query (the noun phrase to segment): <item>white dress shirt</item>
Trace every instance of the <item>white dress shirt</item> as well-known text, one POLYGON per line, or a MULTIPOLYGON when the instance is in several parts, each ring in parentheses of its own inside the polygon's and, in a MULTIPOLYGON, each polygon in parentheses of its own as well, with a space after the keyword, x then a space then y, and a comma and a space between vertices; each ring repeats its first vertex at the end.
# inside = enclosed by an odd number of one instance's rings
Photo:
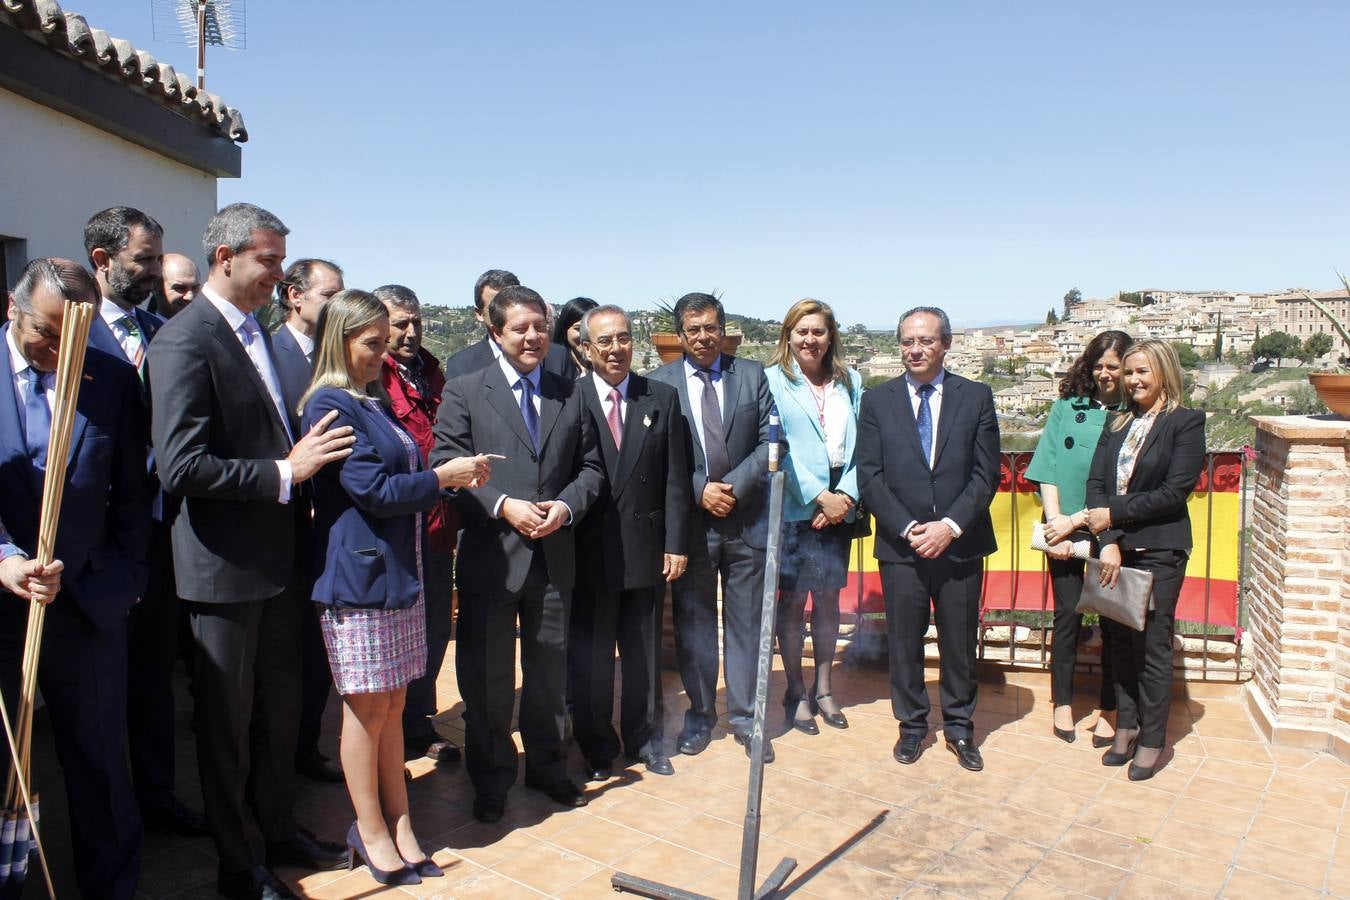
MULTIPOLYGON (((12 381, 17 399, 19 416, 23 419, 26 402, 30 388, 26 373, 30 367, 28 362, 19 350, 14 339, 14 325, 12 322, 6 333, 6 342, 8 346, 12 373, 12 381)), ((55 383, 54 373, 41 373, 40 378, 44 384, 44 394, 50 411, 52 406, 55 383)))
MULTIPOLYGON (((515 404, 519 408, 522 397, 522 389, 519 383, 522 377, 529 381, 533 389, 532 402, 537 415, 542 411, 540 389, 542 367, 538 365, 528 373, 522 376, 500 350, 496 348, 498 363, 511 389, 515 404)), ((493 518, 500 518, 502 505, 509 498, 504 494, 497 500, 492 512, 493 518)), ((566 503, 559 501, 568 512, 563 525, 569 525, 572 521, 572 511, 566 503)), ((495 348, 495 342, 489 341, 495 348)), ((544 437, 541 430, 540 438, 544 437)), ((540 425, 542 430, 542 419, 540 425)))
MULTIPOLYGON (((846 464, 845 450, 848 422, 852 415, 852 407, 847 386, 836 381, 832 381, 825 390, 823 415, 824 419, 823 430, 828 461, 831 468, 841 468, 846 464)), ((808 391, 812 389, 808 382, 808 391)))
MULTIPOLYGON (((704 428, 701 407, 704 382, 698 374, 701 370, 686 355, 684 358, 690 411, 694 426, 698 436, 700 447, 704 447, 704 428)), ((713 385, 718 401, 718 408, 722 415, 724 423, 726 419, 723 380, 721 373, 721 354, 708 369, 714 374, 713 385)))
MULTIPOLYGON (((200 296, 207 300, 220 312, 256 368, 273 403, 283 428, 293 444, 295 438, 291 433, 279 380, 266 351, 266 344, 259 344, 260 352, 255 356, 246 340, 244 325, 247 315, 232 303, 219 295, 208 285, 202 285, 200 296)), ((291 496, 293 476, 290 462, 284 459, 275 461, 280 475, 279 502, 288 503, 291 496)))
POLYGON ((315 344, 313 339, 297 329, 288 320, 285 325, 308 361, 312 364, 315 344))
MULTIPOLYGON (((100 316, 110 329, 128 361, 135 365, 135 355, 130 346, 131 334, 122 320, 128 316, 134 317, 134 313, 128 310, 124 311, 113 301, 106 297, 102 297, 99 308, 100 316)), ((148 351, 148 344, 142 332, 140 339, 144 348, 148 351)))
POLYGON ((627 423, 627 395, 630 376, 626 376, 618 385, 612 386, 599 375, 592 371, 591 378, 599 398, 602 411, 607 420, 612 402, 610 396, 611 391, 617 389, 620 395, 619 419, 621 426, 627 423))
MULTIPOLYGON (((938 428, 942 403, 945 370, 940 369, 937 374, 929 383, 934 387, 934 391, 929 397, 929 406, 932 424, 932 442, 929 452, 928 466, 931 471, 935 461, 938 444, 938 428)), ((923 385, 906 373, 904 377, 908 390, 911 403, 911 409, 917 426, 918 416, 921 400, 918 389, 923 385)), ((962 530, 950 517, 943 517, 940 521, 949 526, 956 538, 962 537, 962 530)), ((907 536, 918 521, 912 521, 904 529, 902 536, 907 536)))

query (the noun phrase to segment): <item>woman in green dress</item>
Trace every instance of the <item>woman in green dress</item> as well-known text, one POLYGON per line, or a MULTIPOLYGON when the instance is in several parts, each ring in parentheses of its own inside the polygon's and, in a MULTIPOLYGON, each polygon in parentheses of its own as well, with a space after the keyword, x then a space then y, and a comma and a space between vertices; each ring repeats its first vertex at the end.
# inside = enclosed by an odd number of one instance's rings
MULTIPOLYGON (((1045 519, 1045 537, 1051 547, 1047 555, 1055 605, 1051 652, 1053 734, 1070 743, 1076 736, 1072 711, 1073 679, 1081 619, 1075 610, 1081 590, 1085 561, 1072 557, 1072 542, 1091 539, 1087 529, 1086 484, 1093 456, 1109 410, 1119 407, 1122 397, 1120 375, 1123 356, 1133 342, 1128 333, 1112 330, 1101 333, 1092 340, 1059 385, 1060 399, 1053 404, 1035 454, 1024 476, 1039 484, 1045 519)), ((1114 729, 1105 715, 1116 708, 1106 645, 1101 650, 1103 677, 1093 744, 1098 747, 1109 745, 1114 729)))

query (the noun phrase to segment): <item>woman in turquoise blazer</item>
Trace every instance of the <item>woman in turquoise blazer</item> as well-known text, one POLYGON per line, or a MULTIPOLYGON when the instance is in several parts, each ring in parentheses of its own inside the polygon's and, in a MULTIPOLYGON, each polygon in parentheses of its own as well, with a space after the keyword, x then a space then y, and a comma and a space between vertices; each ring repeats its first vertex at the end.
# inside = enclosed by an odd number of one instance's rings
MULTIPOLYGON (((1055 603, 1051 651, 1053 734, 1070 743, 1076 736, 1072 711, 1073 679, 1081 620, 1076 608, 1083 584, 1084 561, 1071 557, 1072 542, 1091 538, 1086 526, 1086 487, 1090 466, 1109 411, 1118 407, 1122 401, 1121 376, 1122 359, 1133 341, 1127 333, 1112 330, 1096 335, 1060 383, 1060 399, 1054 402, 1025 478, 1039 483, 1046 525, 1046 541, 1052 545, 1046 556, 1055 603)), ((1114 731, 1105 714, 1117 709, 1111 674, 1109 649, 1104 642, 1101 653, 1103 677, 1093 743, 1097 748, 1109 744, 1114 731)))
POLYGON ((848 556, 855 527, 858 491, 854 454, 861 389, 860 375, 842 363, 842 340, 830 306, 810 298, 797 302, 785 316, 778 345, 764 373, 781 419, 787 448, 777 634, 787 682, 783 708, 794 729, 817 735, 816 712, 832 727, 847 728, 849 723, 832 697, 831 670, 839 632, 839 593, 847 579, 848 556), (802 672, 805 607, 808 595, 812 597, 812 635, 816 679, 808 696, 802 672))

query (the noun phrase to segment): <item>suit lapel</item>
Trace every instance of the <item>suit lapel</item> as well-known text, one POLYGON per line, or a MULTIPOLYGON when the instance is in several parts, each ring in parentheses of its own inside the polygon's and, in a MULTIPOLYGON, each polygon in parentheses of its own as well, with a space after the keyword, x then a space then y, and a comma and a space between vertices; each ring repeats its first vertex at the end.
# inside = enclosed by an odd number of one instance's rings
POLYGON ((578 382, 576 389, 582 391, 583 400, 593 419, 598 425, 598 439, 605 463, 606 472, 614 482, 619 462, 619 455, 609 431, 602 405, 598 398, 594 385, 589 378, 584 378, 578 382))
POLYGON ((922 459, 926 467, 929 463, 924 456, 918 433, 917 426, 911 401, 908 381, 903 376, 894 382, 897 404, 899 408, 900 429, 911 444, 917 458, 922 459))
POLYGON ((937 443, 933 456, 933 468, 936 468, 937 461, 940 459, 951 430, 948 426, 955 420, 956 412, 964 395, 964 386, 961 381, 948 372, 944 374, 942 402, 938 420, 935 424, 937 432, 937 443))
POLYGON ((645 378, 630 374, 627 409, 623 427, 623 443, 614 480, 615 494, 627 483, 638 460, 641 456, 649 428, 657 413, 655 404, 645 378))
POLYGON ((1138 470, 1139 464, 1157 441, 1161 432, 1167 428, 1170 414, 1167 410, 1160 412, 1145 438, 1136 457, 1135 470, 1138 470))
MULTIPOLYGON (((825 436, 819 420, 820 412, 815 403, 814 397, 807 397, 814 392, 810 384, 794 363, 794 367, 799 380, 795 383, 785 377, 788 387, 788 395, 807 415, 818 436, 823 441, 825 436)), ((827 392, 837 389, 833 380, 827 387, 827 392)))
POLYGON ((276 411, 275 404, 262 379, 261 375, 239 340, 217 309, 209 301, 204 304, 205 314, 202 322, 228 356, 232 358, 236 368, 243 372, 244 378, 253 388, 258 396, 273 413, 271 419, 276 425, 284 440, 287 436, 276 411))
POLYGON ((721 358, 722 381, 723 385, 722 404, 723 432, 724 440, 729 440, 738 403, 738 387, 739 381, 736 371, 736 357, 724 354, 721 358))
POLYGON ((560 416, 565 400, 552 382, 552 378, 557 377, 559 382, 566 384, 565 380, 560 376, 555 376, 540 367, 540 427, 539 444, 541 453, 546 444, 551 433, 560 416))
POLYGON ((524 419, 513 392, 499 366, 494 364, 489 369, 488 374, 483 383, 488 395, 487 399, 489 403, 498 413, 528 451, 534 453, 535 449, 525 426, 524 419))

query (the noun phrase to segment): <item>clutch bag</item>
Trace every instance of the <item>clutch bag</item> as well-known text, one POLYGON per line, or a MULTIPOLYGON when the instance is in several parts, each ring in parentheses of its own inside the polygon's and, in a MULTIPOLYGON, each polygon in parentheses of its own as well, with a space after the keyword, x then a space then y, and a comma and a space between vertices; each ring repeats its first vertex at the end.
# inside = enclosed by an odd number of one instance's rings
MULTIPOLYGON (((1044 532, 1044 523, 1038 522, 1033 524, 1030 549, 1042 552, 1048 552, 1050 546, 1046 540, 1044 532)), ((1086 540, 1072 541, 1072 557, 1079 559, 1086 560, 1090 558, 1091 548, 1090 542, 1086 540)))
POLYGON ((1101 562, 1096 559, 1088 559, 1086 566, 1077 612, 1094 612, 1138 631, 1144 631, 1147 613, 1152 607, 1153 574, 1143 570, 1121 566, 1115 587, 1102 587, 1100 583, 1101 573, 1101 562))

